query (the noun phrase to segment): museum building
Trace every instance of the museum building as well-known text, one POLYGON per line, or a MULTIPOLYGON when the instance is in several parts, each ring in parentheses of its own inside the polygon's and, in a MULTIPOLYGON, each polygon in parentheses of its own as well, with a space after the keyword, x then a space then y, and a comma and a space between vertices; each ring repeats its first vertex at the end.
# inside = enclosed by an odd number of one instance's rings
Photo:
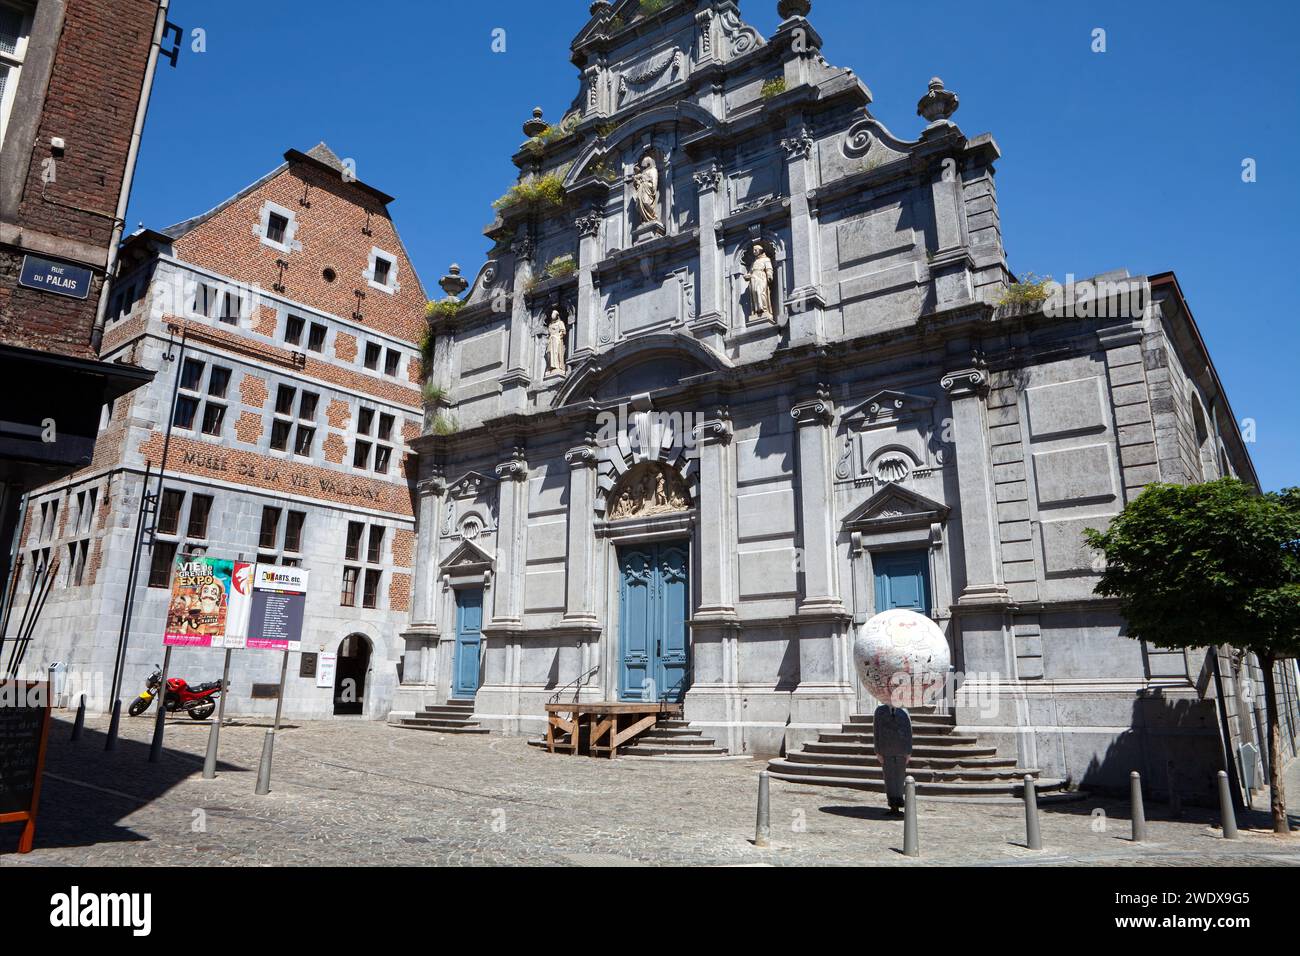
MULTIPOLYGON (((104 334, 102 360, 153 372, 153 382, 104 406, 90 465, 29 493, 21 544, 26 570, 17 580, 7 655, 24 614, 32 618, 22 669, 36 676, 56 661, 96 709, 111 705, 104 687, 114 672, 132 563, 139 563, 121 686, 129 699, 163 657, 162 639, 173 564, 186 552, 301 568, 310 572, 301 653, 292 655, 284 713, 301 718, 357 714, 381 720, 390 710, 409 607, 415 534, 406 446, 421 430, 422 341, 427 298, 387 210, 392 197, 356 178, 355 167, 321 144, 306 152, 290 149, 278 167, 202 215, 160 231, 140 229, 126 240, 104 334), (52 586, 42 602, 37 569, 51 568, 52 586)), ((274 713, 281 666, 280 654, 246 649, 233 655, 230 702, 232 713, 274 713)), ((197 683, 221 676, 222 653, 207 648, 176 648, 169 673, 197 683)))
POLYGON ((1129 638, 1115 602, 1094 596, 1098 566, 1082 539, 1152 482, 1256 477, 1227 398, 1173 275, 1113 275, 1051 295, 1009 273, 1000 230, 992 135, 967 136, 953 121, 959 98, 936 77, 922 93, 913 138, 891 132, 870 114, 871 93, 858 75, 823 59, 807 0, 782 0, 780 26, 767 38, 745 23, 732 0, 644 4, 598 0, 571 46, 579 94, 552 124, 536 109, 513 160, 520 173, 486 232, 493 248, 470 282, 453 267, 431 312, 434 358, 416 489, 418 529, 411 611, 392 720, 462 701, 482 727, 532 735, 544 729, 548 701, 682 701, 685 719, 734 754, 786 754, 873 706, 853 673, 854 628, 885 608, 911 607, 938 622, 953 650, 955 722, 1024 766, 1079 783, 1120 785, 1132 769, 1177 765, 1181 788, 1200 789, 1223 760, 1220 714, 1203 677, 1214 654, 1163 650, 1129 638))

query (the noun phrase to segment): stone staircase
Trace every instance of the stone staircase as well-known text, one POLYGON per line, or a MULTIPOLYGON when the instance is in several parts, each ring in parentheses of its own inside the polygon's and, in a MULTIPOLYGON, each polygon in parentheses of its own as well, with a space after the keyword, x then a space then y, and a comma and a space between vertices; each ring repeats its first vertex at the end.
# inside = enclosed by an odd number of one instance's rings
POLYGON ((621 748, 621 754, 631 757, 720 758, 727 756, 726 749, 718 746, 714 738, 703 736, 701 731, 691 728, 689 721, 681 719, 661 719, 650 729, 636 737, 631 744, 621 748))
POLYGON ((399 719, 394 726, 443 733, 468 734, 488 734, 489 730, 482 727, 472 719, 475 703, 473 699, 448 699, 444 705, 426 706, 422 712, 412 717, 399 719))
MULTIPOLYGON (((719 746, 713 738, 703 736, 702 732, 691 728, 688 720, 666 718, 660 720, 653 726, 619 748, 619 757, 703 759, 719 760, 731 759, 724 748, 719 746)), ((529 745, 546 749, 546 738, 542 736, 528 740, 529 745)), ((567 734, 557 735, 557 743, 568 744, 571 735, 567 734)))
MULTIPOLYGON (((1041 777, 1037 769, 1017 768, 1015 758, 998 757, 994 746, 979 746, 978 737, 956 733, 954 716, 935 713, 933 708, 908 709, 912 719, 913 749, 907 772, 916 779, 918 795, 983 798, 1013 798, 1022 796, 1024 774, 1032 775, 1039 794, 1063 790, 1066 781, 1041 777)), ((808 743, 800 750, 769 762, 768 769, 772 777, 794 783, 852 788, 884 793, 883 771, 874 749, 873 718, 867 714, 855 714, 836 732, 822 732, 817 741, 808 743)))

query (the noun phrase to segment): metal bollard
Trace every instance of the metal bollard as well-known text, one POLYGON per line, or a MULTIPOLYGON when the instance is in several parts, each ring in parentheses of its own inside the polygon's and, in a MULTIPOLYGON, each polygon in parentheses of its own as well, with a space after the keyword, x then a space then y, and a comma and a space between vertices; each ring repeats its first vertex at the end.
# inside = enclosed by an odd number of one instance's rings
POLYGON ((760 771, 759 778, 756 830, 754 845, 761 848, 768 847, 770 838, 770 787, 768 770, 760 771))
POLYGON ((1144 842, 1147 837, 1140 772, 1134 771, 1130 774, 1132 837, 1132 842, 1144 842))
POLYGON ((905 778, 904 785, 904 842, 903 855, 911 857, 916 857, 920 855, 917 822, 916 780, 910 775, 905 778))
POLYGON ((154 734, 151 743, 147 762, 158 763, 162 754, 166 720, 165 693, 160 690, 157 701, 158 707, 155 722, 154 734))
POLYGON ((202 775, 203 779, 214 779, 216 775, 216 768, 219 734, 219 723, 215 722, 210 727, 209 736, 202 775))
POLYGON ((121 699, 115 699, 112 709, 109 726, 105 741, 105 752, 116 751, 121 714, 121 699))
POLYGON ((86 696, 82 694, 80 699, 71 734, 71 741, 76 742, 81 738, 84 727, 86 708, 86 696))
POLYGON ((1235 812, 1230 792, 1228 777, 1225 771, 1218 771, 1217 779, 1220 807, 1222 834, 1224 839, 1238 839, 1238 830, 1235 812))
POLYGON ((259 767, 255 795, 267 795, 270 791, 271 770, 274 744, 274 729, 267 729, 264 740, 264 744, 259 767))
POLYGON ((1035 787, 1033 778, 1030 774, 1023 777, 1024 785, 1024 799, 1026 823, 1026 843, 1029 850, 1042 850, 1042 844, 1035 787))

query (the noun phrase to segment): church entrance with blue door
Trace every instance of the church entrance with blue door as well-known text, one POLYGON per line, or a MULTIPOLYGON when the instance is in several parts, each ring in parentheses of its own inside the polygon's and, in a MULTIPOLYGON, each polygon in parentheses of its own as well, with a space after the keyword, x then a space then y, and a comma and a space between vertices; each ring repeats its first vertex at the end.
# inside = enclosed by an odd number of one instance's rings
POLYGON ((931 610, 928 550, 877 552, 871 556, 875 582, 875 613, 897 608, 905 608, 928 616, 931 610))
POLYGON ((618 552, 619 582, 619 699, 625 701, 682 701, 689 682, 689 551, 686 542, 660 542, 621 547, 618 552))
POLYGON ((474 699, 479 686, 483 592, 480 588, 462 588, 455 591, 456 600, 455 641, 451 697, 455 699, 474 699))

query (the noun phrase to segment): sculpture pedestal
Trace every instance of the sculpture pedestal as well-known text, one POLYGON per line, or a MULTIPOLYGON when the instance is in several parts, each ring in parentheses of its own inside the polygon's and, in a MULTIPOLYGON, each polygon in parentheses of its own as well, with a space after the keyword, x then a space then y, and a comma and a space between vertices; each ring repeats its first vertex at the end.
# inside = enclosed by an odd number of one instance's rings
POLYGON ((659 222, 645 222, 637 226, 633 232, 633 243, 637 244, 659 238, 665 235, 666 230, 663 224, 659 222))

